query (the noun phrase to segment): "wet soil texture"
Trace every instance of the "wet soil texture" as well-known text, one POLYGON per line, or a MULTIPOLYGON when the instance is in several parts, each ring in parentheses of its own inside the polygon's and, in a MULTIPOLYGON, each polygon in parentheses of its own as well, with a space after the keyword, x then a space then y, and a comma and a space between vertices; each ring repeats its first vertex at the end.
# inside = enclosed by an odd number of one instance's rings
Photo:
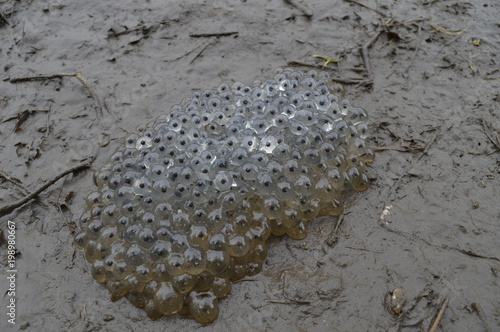
POLYGON ((68 173, 19 208, 0 214, 2 233, 0 238, 2 306, 1 331, 136 331, 140 330, 197 331, 426 331, 436 327, 443 331, 493 331, 500 328, 500 203, 499 182, 500 148, 500 4, 493 0, 463 2, 450 0, 366 1, 148 1, 144 2, 52 1, 0 1, 0 207, 17 201, 65 171, 95 156, 90 167, 68 173), (111 303, 108 291, 92 279, 87 261, 72 245, 77 220, 85 208, 84 197, 93 190, 92 171, 103 165, 138 125, 154 120, 195 90, 216 88, 220 83, 251 82, 273 75, 276 69, 287 67, 298 70, 321 69, 323 64, 332 77, 345 86, 347 100, 369 112, 372 137, 367 143, 376 150, 376 160, 366 169, 372 185, 365 193, 352 193, 340 218, 318 218, 311 223, 309 236, 300 242, 286 237, 271 237, 263 272, 233 284, 231 293, 220 302, 220 315, 208 326, 174 314, 152 322, 144 312, 123 299, 111 303), (8 220, 16 225, 16 325, 9 324, 6 307, 10 300, 8 274, 8 220), (46 79, 18 79, 43 75, 46 79))

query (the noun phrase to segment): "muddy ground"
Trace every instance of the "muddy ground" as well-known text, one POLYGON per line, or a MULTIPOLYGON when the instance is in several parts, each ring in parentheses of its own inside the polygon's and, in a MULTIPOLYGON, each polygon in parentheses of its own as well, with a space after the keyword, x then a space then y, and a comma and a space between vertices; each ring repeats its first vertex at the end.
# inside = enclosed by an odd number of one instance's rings
MULTIPOLYGON (((307 1, 310 13, 281 0, 235 1, 65 1, 43 1, 0 1, 0 170, 0 202, 2 206, 22 198, 58 174, 92 156, 97 156, 90 169, 66 176, 19 209, 0 217, 4 238, 8 220, 16 223, 16 326, 9 324, 6 316, 9 283, 5 276, 0 279, 1 308, 0 331, 211 331, 428 331, 445 300, 439 331, 492 331, 500 328, 500 117, 500 4, 495 0, 458 1, 454 0, 415 0, 307 1), (143 123, 156 118, 195 89, 214 88, 221 82, 250 82, 272 76, 276 68, 289 66, 302 70, 309 69, 291 61, 320 66, 324 62, 311 55, 344 60, 326 67, 334 78, 362 81, 345 85, 347 98, 370 113, 373 138, 369 143, 380 150, 368 171, 373 183, 368 191, 352 195, 341 219, 319 218, 312 223, 309 237, 300 242, 287 238, 272 238, 263 273, 234 284, 230 295, 221 301, 218 320, 206 326, 175 315, 154 322, 125 299, 110 303, 108 291, 92 279, 86 260, 71 244, 76 220, 84 209, 83 199, 92 189, 92 171, 102 165, 122 142, 124 135, 143 123), (13 83, 16 77, 81 72, 98 99, 74 76, 13 83), (399 315, 391 309, 390 293, 400 287, 406 296, 399 315), (359 50, 364 46, 371 61, 368 73, 359 50), (196 34, 230 32, 234 34, 205 37, 196 34)), ((1 240, 2 276, 7 275, 6 242, 1 240)))

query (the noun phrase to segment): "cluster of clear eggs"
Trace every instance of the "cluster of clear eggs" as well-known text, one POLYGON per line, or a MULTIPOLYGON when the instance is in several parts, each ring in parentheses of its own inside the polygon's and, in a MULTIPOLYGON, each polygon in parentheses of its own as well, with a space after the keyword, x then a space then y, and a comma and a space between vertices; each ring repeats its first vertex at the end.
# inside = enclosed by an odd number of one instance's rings
POLYGON ((267 253, 266 241, 269 236, 287 234, 294 239, 303 239, 307 234, 307 222, 317 216, 338 215, 343 211, 342 193, 351 187, 358 191, 367 189, 368 180, 364 172, 366 163, 373 160, 373 152, 366 146, 367 116, 364 110, 352 107, 347 100, 339 99, 340 86, 331 85, 327 72, 280 70, 274 78, 250 87, 240 83, 222 84, 216 89, 196 92, 155 121, 138 127, 136 132, 128 135, 122 148, 112 156, 110 162, 97 171, 94 178, 98 188, 86 200, 87 208, 79 221, 81 232, 75 238, 75 244, 84 251, 95 280, 106 285, 115 301, 125 295, 133 305, 143 308, 152 320, 168 314, 190 315, 200 323, 212 322, 218 315, 218 300, 230 292, 231 282, 260 272, 267 253))

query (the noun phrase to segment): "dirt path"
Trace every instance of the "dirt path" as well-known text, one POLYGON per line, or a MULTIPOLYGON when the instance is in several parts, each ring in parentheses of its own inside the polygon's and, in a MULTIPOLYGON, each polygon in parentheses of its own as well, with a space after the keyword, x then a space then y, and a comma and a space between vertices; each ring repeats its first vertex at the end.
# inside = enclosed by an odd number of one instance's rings
POLYGON ((95 155, 92 170, 102 165, 122 142, 124 135, 141 123, 153 120, 195 89, 214 88, 221 82, 251 82, 270 75, 281 66, 308 70, 297 63, 321 66, 324 61, 311 55, 343 60, 327 64, 329 73, 340 80, 360 83, 344 85, 352 105, 365 108, 371 117, 372 145, 380 150, 369 170, 373 183, 369 191, 353 195, 341 219, 318 219, 311 227, 310 235, 303 241, 273 237, 263 273, 234 284, 230 295, 220 302, 220 317, 208 327, 175 315, 154 322, 124 299, 110 303, 107 291, 92 279, 82 254, 73 248, 74 221, 83 212, 83 198, 92 190, 92 171, 84 170, 62 178, 23 207, 0 217, 3 233, 0 242, 2 274, 8 269, 7 243, 9 219, 16 224, 16 326, 5 320, 10 283, 2 276, 0 292, 3 296, 0 324, 1 331, 127 331, 180 330, 325 331, 428 331, 442 308, 439 331, 493 331, 500 328, 500 194, 499 190, 500 140, 500 5, 495 0, 466 2, 450 0, 366 1, 307 1, 307 8, 289 5, 300 1, 181 1, 117 1, 46 1, 0 1, 0 175, 0 206, 14 202, 76 164, 95 155), (82 75, 62 76, 36 81, 14 81, 20 77, 78 72, 82 75))

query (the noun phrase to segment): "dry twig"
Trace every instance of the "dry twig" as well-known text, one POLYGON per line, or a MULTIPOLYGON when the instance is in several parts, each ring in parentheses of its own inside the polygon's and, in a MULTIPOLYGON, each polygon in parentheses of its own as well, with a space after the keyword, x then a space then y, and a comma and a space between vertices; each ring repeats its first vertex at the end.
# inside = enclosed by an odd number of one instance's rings
POLYGON ((208 42, 197 54, 193 57, 189 63, 191 65, 205 50, 206 49, 211 45, 211 42, 208 42))
POLYGON ((240 32, 236 31, 231 31, 233 32, 225 32, 213 33, 209 33, 189 34, 189 36, 194 38, 211 37, 222 37, 227 36, 236 35, 240 32))
POLYGON ((375 12, 380 15, 384 17, 388 17, 387 16, 385 13, 378 10, 370 7, 357 1, 351 0, 344 0, 347 2, 355 4, 367 9, 375 12))
POLYGON ((449 296, 445 296, 447 297, 442 301, 442 304, 438 313, 434 321, 434 322, 429 330, 429 332, 436 332, 441 320, 445 310, 448 304, 449 300, 449 296))
POLYGON ((74 166, 55 176, 44 184, 39 187, 28 195, 17 201, 13 203, 5 205, 0 208, 0 216, 4 215, 11 212, 17 208, 20 207, 32 199, 52 185, 60 179, 66 175, 90 167, 95 157, 91 157, 91 158, 74 166))
MULTIPOLYGON (((392 196, 398 189, 403 179, 413 167, 417 163, 419 162, 421 158, 425 155, 431 146, 435 141, 439 135, 449 130, 454 125, 445 126, 445 124, 441 125, 441 130, 438 131, 429 142, 422 151, 419 156, 410 163, 395 183, 391 187, 389 191, 387 199, 384 203, 383 211, 381 212, 380 219, 382 227, 388 227, 388 222, 384 221, 384 217, 389 214, 389 209, 393 206, 389 203, 392 201, 392 196)), ((395 230, 389 229, 391 231, 395 230)))
MULTIPOLYGON (((335 82, 348 85, 355 85, 366 84, 371 83, 371 82, 361 79, 347 79, 332 77, 329 78, 334 82, 335 82)), ((291 67, 296 66, 300 66, 307 67, 316 68, 324 70, 325 69, 323 65, 315 64, 311 64, 303 62, 297 61, 288 61, 286 65, 291 67)))
POLYGON ((467 29, 457 30, 452 30, 444 28, 436 27, 435 25, 431 24, 429 24, 435 31, 446 34, 452 36, 458 36, 467 31, 467 29))
POLYGON ((313 14, 311 10, 303 3, 298 0, 284 0, 293 7, 297 8, 299 10, 303 13, 303 15, 309 18, 313 16, 313 14))
POLYGON ((402 152, 422 151, 424 150, 424 148, 420 146, 410 146, 392 147, 388 146, 386 147, 369 147, 373 150, 380 151, 388 150, 392 150, 402 152))
POLYGON ((378 38, 384 31, 385 30, 380 30, 365 44, 362 46, 360 50, 365 68, 366 68, 369 79, 369 80, 373 82, 373 76, 371 70, 371 64, 368 53, 368 50, 378 38))
MULTIPOLYGON (((500 150, 500 142, 498 139, 498 135, 497 137, 497 141, 496 141, 492 138, 488 132, 487 128, 487 124, 485 120, 486 119, 483 119, 481 120, 484 132, 488 138, 495 147, 495 151, 496 151, 500 150)), ((491 123, 488 123, 488 127, 491 129, 493 129, 491 123)))
POLYGON ((473 302, 471 305, 471 306, 477 314, 483 323, 485 327, 486 332, 492 331, 491 330, 484 314, 484 312, 481 306, 478 302, 473 302))
POLYGON ((93 99, 94 99, 97 116, 99 118, 103 116, 103 113, 101 105, 96 93, 80 72, 76 72, 74 73, 58 73, 50 75, 29 76, 27 77, 11 78, 9 81, 14 84, 19 83, 31 81, 50 79, 66 77, 76 77, 87 89, 93 99))

